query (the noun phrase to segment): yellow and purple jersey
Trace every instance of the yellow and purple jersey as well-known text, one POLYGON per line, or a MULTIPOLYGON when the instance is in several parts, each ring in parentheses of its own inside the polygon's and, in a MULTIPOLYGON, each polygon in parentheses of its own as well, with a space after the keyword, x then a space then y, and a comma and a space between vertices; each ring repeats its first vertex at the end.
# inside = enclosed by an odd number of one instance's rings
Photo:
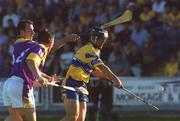
POLYGON ((66 75, 65 80, 69 77, 73 78, 74 80, 81 81, 87 83, 89 82, 90 76, 93 70, 99 65, 103 64, 102 60, 100 58, 100 50, 95 48, 94 47, 91 43, 89 43, 85 45, 78 50, 74 56, 71 64, 68 70, 66 75))
POLYGON ((28 97, 28 93, 31 88, 32 90, 34 80, 36 79, 34 75, 31 72, 28 67, 26 63, 26 60, 31 60, 35 62, 37 66, 41 70, 43 68, 46 56, 47 56, 47 50, 45 46, 37 43, 37 42, 30 40, 26 40, 22 38, 18 39, 17 39, 14 45, 13 58, 13 63, 12 74, 16 76, 20 77, 24 80, 23 95, 24 97, 28 97))

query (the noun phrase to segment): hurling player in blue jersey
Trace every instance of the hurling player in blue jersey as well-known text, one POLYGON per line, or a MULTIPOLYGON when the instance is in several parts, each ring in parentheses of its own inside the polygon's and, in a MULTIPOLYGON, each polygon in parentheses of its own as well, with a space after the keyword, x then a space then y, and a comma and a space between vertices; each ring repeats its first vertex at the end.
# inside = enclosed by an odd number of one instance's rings
POLYGON ((49 76, 44 73, 41 71, 45 62, 46 57, 51 50, 55 50, 61 47, 66 43, 70 41, 75 41, 79 39, 79 36, 75 34, 70 35, 57 42, 54 47, 54 34, 46 30, 41 31, 38 35, 38 42, 36 42, 32 40, 34 33, 34 29, 33 24, 32 22, 28 20, 23 20, 25 21, 21 21, 18 25, 18 30, 19 38, 15 41, 14 46, 13 57, 13 61, 12 76, 8 79, 6 81, 3 88, 3 99, 5 106, 8 106, 8 110, 10 115, 6 120, 7 121, 37 121, 36 117, 35 102, 33 91, 33 87, 35 84, 44 85, 48 85, 49 82, 52 83, 57 79, 56 76, 49 76))
MULTIPOLYGON (((71 64, 68 70, 65 78, 63 81, 63 85, 70 86, 75 88, 79 87, 83 87, 87 89, 86 85, 89 81, 91 73, 92 74, 97 77, 104 78, 105 78, 112 81, 114 86, 118 88, 123 88, 123 85, 120 79, 104 64, 100 58, 100 51, 103 47, 108 38, 108 32, 104 29, 98 27, 94 27, 96 28, 93 28, 90 34, 90 42, 85 45, 78 50, 74 56, 71 64)), ((66 114, 64 118, 60 121, 85 121, 86 111, 86 103, 88 100, 87 95, 85 95, 79 92, 76 92, 68 90, 64 90, 62 98, 63 98, 66 114)))

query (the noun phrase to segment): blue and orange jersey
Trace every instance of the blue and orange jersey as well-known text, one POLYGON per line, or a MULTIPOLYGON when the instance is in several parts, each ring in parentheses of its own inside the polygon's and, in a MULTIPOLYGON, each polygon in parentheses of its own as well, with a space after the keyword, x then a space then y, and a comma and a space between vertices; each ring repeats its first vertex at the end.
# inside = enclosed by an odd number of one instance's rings
POLYGON ((17 39, 14 45, 13 58, 13 63, 12 74, 22 78, 25 82, 24 83, 23 95, 24 97, 28 97, 28 95, 27 95, 29 91, 33 86, 33 83, 36 78, 35 77, 31 72, 28 67, 26 63, 27 60, 31 60, 34 61, 37 66, 41 70, 43 68, 46 56, 47 56, 47 48, 43 45, 37 43, 37 42, 30 40, 26 40, 22 38, 18 39, 17 39))
POLYGON ((73 78, 75 80, 82 81, 86 83, 88 83, 90 78, 90 76, 93 70, 98 66, 104 63, 102 61, 100 58, 100 50, 95 48, 94 47, 91 43, 89 43, 85 45, 78 50, 74 56, 71 64, 68 70, 66 75, 65 80, 69 77, 73 78))

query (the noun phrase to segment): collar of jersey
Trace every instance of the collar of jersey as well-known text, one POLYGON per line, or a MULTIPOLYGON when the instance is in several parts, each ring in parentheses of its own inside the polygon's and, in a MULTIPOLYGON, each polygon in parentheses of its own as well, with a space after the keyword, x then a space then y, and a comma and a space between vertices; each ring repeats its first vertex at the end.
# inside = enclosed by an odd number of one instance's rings
POLYGON ((96 51, 99 51, 99 49, 95 48, 92 43, 88 42, 90 43, 88 43, 91 47, 92 48, 96 51))
POLYGON ((47 51, 49 49, 43 44, 38 44, 47 51))
POLYGON ((28 41, 29 39, 20 38, 16 40, 15 43, 18 43, 28 41))

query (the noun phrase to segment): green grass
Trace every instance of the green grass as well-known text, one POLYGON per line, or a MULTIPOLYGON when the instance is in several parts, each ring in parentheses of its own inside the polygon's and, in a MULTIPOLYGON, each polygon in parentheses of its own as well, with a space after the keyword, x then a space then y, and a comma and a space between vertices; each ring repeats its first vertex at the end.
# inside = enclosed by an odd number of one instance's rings
POLYGON ((175 118, 177 117, 124 117, 118 120, 123 121, 180 121, 180 117, 175 118))
MULTIPOLYGON (((117 120, 113 120, 116 121, 180 121, 180 117, 148 117, 150 116, 144 117, 140 116, 136 117, 137 116, 133 116, 131 117, 121 117, 117 120)), ((59 121, 60 119, 60 117, 52 117, 48 116, 50 117, 42 117, 38 118, 38 121, 59 121)), ((0 121, 4 121, 3 118, 0 118, 0 121)), ((85 121, 90 121, 88 119, 85 121)))

